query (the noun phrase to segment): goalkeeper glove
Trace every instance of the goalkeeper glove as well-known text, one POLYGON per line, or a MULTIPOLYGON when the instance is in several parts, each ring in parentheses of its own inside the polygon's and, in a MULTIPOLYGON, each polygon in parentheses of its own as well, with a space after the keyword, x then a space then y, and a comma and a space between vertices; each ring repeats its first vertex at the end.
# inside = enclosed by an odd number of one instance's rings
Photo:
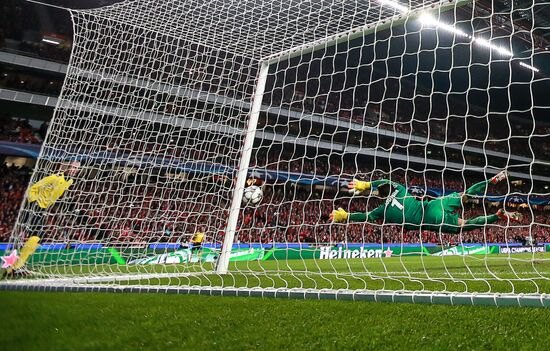
POLYGON ((357 195, 371 188, 371 182, 356 180, 355 178, 353 181, 348 184, 349 192, 353 194, 353 195, 357 195))
POLYGON ((31 202, 37 201, 39 207, 44 209, 54 204, 63 194, 67 188, 73 184, 73 179, 66 181, 63 174, 53 174, 42 179, 30 187, 28 194, 28 201, 31 202))
POLYGON ((333 210, 329 217, 330 221, 336 222, 336 223, 340 222, 344 222, 348 220, 349 215, 344 209, 340 208, 336 209, 338 210, 333 210))

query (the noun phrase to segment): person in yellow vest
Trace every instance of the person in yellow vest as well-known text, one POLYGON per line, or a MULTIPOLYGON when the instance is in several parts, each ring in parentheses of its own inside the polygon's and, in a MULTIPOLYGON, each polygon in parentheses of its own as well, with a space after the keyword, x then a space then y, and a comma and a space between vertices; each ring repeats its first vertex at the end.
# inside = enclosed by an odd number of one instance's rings
POLYGON ((205 238, 205 233, 203 232, 196 232, 191 239, 190 244, 191 251, 200 251, 203 242, 205 238))
POLYGON ((63 173, 58 174, 53 174, 42 179, 31 186, 28 192, 28 202, 36 202, 40 208, 45 209, 49 207, 55 203, 73 183, 74 179, 66 179, 63 173))
POLYGON ((71 163, 62 166, 62 171, 48 176, 38 181, 30 187, 27 196, 28 201, 32 203, 36 202, 39 207, 43 209, 47 209, 55 203, 73 183, 74 179, 66 178, 66 175, 70 177, 76 175, 79 171, 81 165, 79 161, 72 161, 71 163))

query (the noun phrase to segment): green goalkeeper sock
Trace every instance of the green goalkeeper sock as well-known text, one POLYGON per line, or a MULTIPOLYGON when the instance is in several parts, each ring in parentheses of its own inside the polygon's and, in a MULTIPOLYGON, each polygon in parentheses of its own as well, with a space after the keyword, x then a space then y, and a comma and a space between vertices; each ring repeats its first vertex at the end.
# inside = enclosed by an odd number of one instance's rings
POLYGON ((490 182, 490 180, 486 180, 475 184, 468 188, 465 192, 466 195, 474 196, 483 195, 487 187, 490 182))
POLYGON ((467 231, 472 230, 479 229, 485 225, 494 223, 499 220, 499 217, 495 214, 491 215, 485 216, 480 216, 472 219, 466 220, 465 224, 463 227, 463 231, 467 231))

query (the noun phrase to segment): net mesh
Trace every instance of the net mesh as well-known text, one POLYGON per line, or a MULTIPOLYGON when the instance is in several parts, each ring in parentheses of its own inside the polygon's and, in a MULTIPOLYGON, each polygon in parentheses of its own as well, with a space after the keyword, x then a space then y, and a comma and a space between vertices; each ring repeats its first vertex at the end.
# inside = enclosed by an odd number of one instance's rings
POLYGON ((136 0, 94 10, 71 10, 75 36, 72 56, 61 96, 31 182, 60 171, 75 180, 73 186, 48 210, 25 200, 12 236, 13 247, 19 247, 31 235, 40 236, 41 246, 29 261, 26 281, 46 278, 49 284, 120 283, 144 286, 186 286, 279 289, 341 289, 402 292, 409 291, 488 293, 548 293, 550 273, 544 242, 550 241, 547 222, 549 126, 541 117, 549 107, 543 93, 548 81, 543 69, 547 44, 542 34, 550 28, 550 13, 535 1, 474 2, 464 1, 184 1, 136 0), (339 206, 351 213, 369 212, 385 203, 376 190, 352 197, 345 188, 355 178, 367 181, 386 179, 401 184, 422 204, 492 178, 501 169, 508 169, 509 178, 481 190, 448 218, 471 219, 495 214, 499 208, 524 214, 521 222, 487 219, 474 230, 449 234, 437 229, 411 227, 410 217, 396 223, 388 218, 356 223, 333 223, 328 215, 339 206), (262 181, 263 201, 255 207, 231 201, 242 188, 235 180, 242 156, 247 127, 255 134, 247 176, 262 181), (270 63, 257 126, 247 125, 262 62, 270 63), (227 275, 215 273, 222 243, 232 229, 235 234, 227 275), (240 206, 236 228, 227 228, 231 209, 240 206), (198 232, 206 234, 202 245, 194 245, 191 239, 198 232))

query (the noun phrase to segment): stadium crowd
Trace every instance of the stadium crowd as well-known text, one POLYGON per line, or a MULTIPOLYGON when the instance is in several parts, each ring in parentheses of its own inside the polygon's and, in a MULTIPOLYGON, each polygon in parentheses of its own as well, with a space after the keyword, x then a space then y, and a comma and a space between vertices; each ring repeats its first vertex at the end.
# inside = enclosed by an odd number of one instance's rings
MULTIPOLYGON (((108 239, 121 242, 178 241, 183 233, 188 234, 201 229, 215 234, 217 241, 222 236, 227 213, 229 194, 215 196, 202 202, 210 205, 198 205, 197 195, 202 192, 187 190, 184 179, 189 174, 172 175, 173 179, 165 179, 163 184, 155 184, 152 174, 146 176, 151 184, 147 185, 128 168, 123 172, 106 173, 107 177, 101 184, 94 182, 95 188, 79 188, 69 191, 71 206, 57 205, 45 219, 49 232, 46 236, 83 241, 108 239), (166 181, 179 185, 166 188, 166 181), (68 229, 66 223, 71 223, 68 229)), ((531 230, 537 241, 550 241, 546 217, 541 214, 549 208, 522 208, 526 215, 522 226, 516 226, 506 229, 490 225, 485 232, 478 230, 458 236, 442 235, 431 233, 402 232, 400 227, 352 224, 348 226, 329 225, 328 214, 336 207, 341 206, 354 211, 366 211, 365 202, 359 200, 348 203, 349 197, 340 197, 335 188, 323 190, 301 187, 288 182, 286 187, 266 185, 264 200, 258 207, 244 209, 239 240, 258 242, 274 241, 283 242, 303 241, 318 242, 359 242, 387 242, 455 242, 460 239, 464 242, 484 241, 493 242, 518 242, 525 236, 531 223, 531 230)), ((251 167, 313 175, 317 177, 336 176, 345 179, 357 178, 366 180, 388 178, 411 187, 442 189, 446 191, 462 191, 467 186, 484 179, 482 173, 417 172, 398 167, 390 173, 379 170, 373 171, 373 162, 350 155, 308 155, 293 149, 278 149, 274 147, 265 152, 253 154, 251 167)), ((4 115, 7 122, 0 127, 0 140, 33 143, 40 143, 47 130, 47 122, 35 130, 26 119, 17 119, 4 115)), ((505 182, 489 188, 488 194, 533 194, 530 182, 505 182)), ((11 211, 6 211, 3 220, 2 230, 4 238, 16 219, 11 211)), ((9 171, 3 183, 19 191, 26 186, 20 179, 15 180, 9 171)), ((483 214, 483 205, 478 203, 466 208, 465 219, 483 214)), ((10 198, 7 194, 3 205, 16 210, 19 205, 20 197, 10 198)), ((372 209, 377 203, 370 199, 368 209, 372 209)), ((488 213, 496 212, 496 208, 487 208, 488 213)), ((164 150, 149 150, 155 154, 164 150)))
MULTIPOLYGON (((313 155, 308 150, 274 146, 268 149, 262 148, 255 149, 251 159, 250 168, 256 168, 313 175, 320 177, 338 176, 345 178, 373 179, 388 178, 400 183, 418 187, 460 191, 465 188, 465 180, 476 182, 484 179, 482 173, 470 172, 463 174, 456 172, 443 174, 435 171, 428 173, 411 170, 404 171, 404 167, 395 169, 390 173, 379 171, 372 173, 373 166, 372 160, 349 154, 342 155, 321 153, 313 155)), ((84 144, 94 145, 96 151, 127 152, 138 150, 142 153, 153 156, 160 154, 167 159, 184 157, 190 145, 188 141, 183 148, 175 139, 198 138, 177 131, 156 135, 151 128, 157 128, 146 124, 133 128, 119 128, 112 131, 104 130, 109 124, 99 123, 97 129, 91 124, 87 124, 86 128, 74 130, 80 134, 70 136, 81 140, 84 144), (113 135, 100 141, 96 140, 97 133, 113 135), (129 144, 124 140, 135 139, 129 144)), ((45 137, 48 127, 48 122, 42 122, 39 128, 33 128, 27 119, 12 117, 5 113, 0 115, 5 122, 0 126, 0 140, 24 143, 40 144, 45 137)), ((232 150, 224 145, 223 139, 218 143, 210 143, 212 150, 204 145, 204 141, 197 139, 195 150, 190 157, 194 159, 223 164, 225 161, 212 157, 224 147, 223 155, 228 155, 232 150)), ((539 187, 531 189, 531 182, 523 181, 520 185, 516 184, 512 190, 505 183, 491 189, 491 194, 504 194, 510 191, 525 193, 539 193, 546 192, 539 187)))
POLYGON ((8 114, 0 114, 0 119, 2 120, 2 124, 0 124, 0 140, 29 144, 41 144, 45 138, 48 126, 48 122, 43 122, 39 128, 35 128, 29 124, 27 119, 16 118, 12 117, 8 114))
MULTIPOLYGON (((504 124, 500 120, 501 116, 488 115, 489 123, 483 118, 464 118, 465 115, 483 116, 487 112, 475 106, 466 106, 465 102, 451 99, 445 104, 434 103, 428 99, 425 104, 420 101, 414 103, 392 99, 388 104, 372 103, 371 95, 367 84, 358 84, 355 89, 341 89, 340 75, 336 75, 330 84, 318 84, 316 76, 311 79, 300 78, 298 83, 285 81, 282 88, 278 89, 276 82, 274 89, 266 95, 264 102, 275 107, 280 106, 309 114, 317 114, 372 127, 376 126, 399 133, 429 138, 435 140, 455 142, 469 141, 474 146, 509 153, 513 150, 521 153, 528 157, 535 153, 538 157, 550 153, 550 143, 547 137, 550 133, 550 126, 537 123, 533 128, 531 119, 523 123, 518 120, 504 124), (540 136, 535 138, 527 138, 532 134, 540 136), (431 106, 427 111, 425 106, 431 106)), ((70 45, 53 46, 40 41, 29 41, 24 37, 24 32, 41 32, 40 21, 33 5, 21 0, 6 0, 2 8, 0 24, 0 47, 7 47, 6 39, 19 43, 16 49, 32 53, 41 57, 57 60, 67 61, 70 50, 70 45)), ((0 86, 14 89, 58 96, 62 84, 62 80, 28 74, 3 72, 0 76, 0 86)), ((211 84, 224 75, 219 72, 206 72, 196 75, 197 67, 192 66, 194 79, 199 83, 199 89, 213 90, 221 94, 225 94, 222 85, 241 84, 233 80, 211 84), (207 82, 212 86, 204 87, 207 82)), ((48 15, 56 33, 67 38, 72 36, 71 20, 65 14, 56 9, 44 8, 42 14, 48 15)), ((376 90, 384 91, 384 97, 399 96, 399 90, 410 89, 391 79, 387 79, 382 82, 375 82, 376 90)), ((118 1, 113 0, 82 2, 78 4, 67 0, 58 2, 63 6, 94 7, 111 4, 118 1)), ((154 109, 169 114, 178 114, 180 109, 171 101, 167 101, 154 109)), ((425 97, 431 93, 418 88, 425 97)), ((190 62, 185 61, 180 63, 186 67, 190 62)), ((159 81, 167 78, 160 76, 159 81)), ((117 100, 111 96, 109 100, 117 100)))
MULTIPOLYGON (((183 178, 177 179, 157 178, 149 176, 149 184, 133 179, 106 179, 102 182, 95 182, 92 190, 90 183, 81 182, 72 189, 52 208, 43 215, 35 217, 26 229, 52 241, 73 242, 103 241, 113 244, 132 245, 159 242, 185 242, 195 231, 206 231, 209 241, 220 243, 223 239, 230 198, 228 187, 218 184, 219 180, 211 176, 198 187, 195 181, 191 183, 183 178), (187 184, 196 184, 191 189, 187 184)), ((550 242, 550 206, 522 207, 516 204, 506 204, 507 210, 517 210, 525 214, 522 222, 508 225, 501 221, 481 229, 454 235, 432 232, 404 231, 402 227, 380 223, 331 224, 327 217, 334 208, 343 207, 352 212, 371 210, 379 204, 378 199, 361 197, 351 199, 347 194, 339 193, 333 188, 318 189, 287 183, 283 184, 265 184, 264 189, 264 200, 257 206, 247 206, 242 210, 235 242, 246 243, 281 243, 302 242, 318 244, 337 243, 429 243, 447 245, 462 243, 511 243, 524 242, 530 233, 536 242, 550 242)), ((0 236, 5 242, 13 226, 28 179, 28 170, 3 168, 0 179, 2 190, 0 197, 2 210, 0 236)), ((468 218, 495 213, 502 204, 481 203, 467 205, 462 216, 468 218)), ((118 177, 134 177, 130 173, 118 177)))
MULTIPOLYGON (((373 171, 373 162, 365 159, 337 155, 329 156, 318 156, 312 157, 287 149, 282 151, 271 150, 266 153, 255 153, 251 160, 251 167, 264 168, 270 170, 285 171, 301 174, 313 174, 318 177, 331 176, 339 176, 350 179, 355 177, 362 180, 389 179, 399 183, 424 189, 428 188, 441 189, 447 191, 463 191, 469 182, 473 183, 485 180, 484 175, 478 172, 470 172, 463 174, 456 172, 452 173, 430 172, 406 171, 402 168, 394 169, 391 173, 380 170, 373 171)), ((509 192, 524 193, 533 193, 530 182, 523 180, 515 183, 513 187, 509 187, 507 183, 501 183, 489 189, 488 194, 505 194, 509 192)), ((538 187, 537 190, 545 193, 544 189, 538 187)))
MULTIPOLYGON (((426 108, 420 103, 399 103, 396 112, 394 101, 387 105, 368 102, 368 90, 364 89, 348 90, 343 91, 335 90, 310 89, 315 95, 308 96, 305 91, 304 83, 295 85, 287 84, 283 90, 273 92, 266 97, 269 103, 276 106, 280 105, 289 109, 307 113, 311 113, 372 127, 377 127, 408 135, 413 135, 442 141, 453 142, 475 141, 482 142, 486 149, 508 153, 511 149, 530 152, 529 141, 534 149, 540 148, 545 152, 550 151, 550 141, 546 138, 527 139, 531 135, 550 136, 550 125, 536 123, 533 133, 531 126, 531 120, 524 121, 516 119, 510 121, 500 120, 498 115, 488 115, 488 121, 484 118, 467 118, 459 115, 453 116, 456 112, 452 110, 463 111, 476 110, 476 106, 466 106, 463 102, 450 100, 449 106, 435 104, 428 101, 432 109, 423 116, 421 111, 426 108)), ((400 87, 395 81, 387 80, 379 88, 390 96, 398 95, 400 87)), ((310 80, 315 83, 314 79, 310 80)))
POLYGON ((23 196, 30 178, 30 170, 25 168, 8 167, 4 164, 0 166, 0 242, 7 242, 10 234, 15 222, 23 196))
MULTIPOLYGON (((265 243, 276 242, 345 243, 429 243, 449 245, 461 243, 509 243, 524 242, 530 233, 536 242, 550 242, 550 220, 546 217, 550 208, 538 207, 522 207, 514 206, 513 210, 521 211, 524 215, 521 222, 508 225, 501 221, 483 228, 456 235, 425 231, 405 231, 402 226, 390 225, 381 223, 375 224, 358 223, 348 224, 329 224, 327 215, 335 208, 341 206, 352 212, 364 211, 373 209, 380 203, 375 199, 358 198, 351 201, 347 198, 341 199, 322 199, 322 192, 312 193, 303 190, 294 194, 294 200, 285 198, 285 192, 279 189, 274 192, 267 190, 263 196, 271 201, 254 208, 245 208, 239 238, 240 242, 261 242, 265 243)), ((496 213, 499 207, 484 204, 466 205, 463 214, 463 218, 472 218, 483 215, 496 213)), ((511 210, 509 203, 506 209, 511 210)))

